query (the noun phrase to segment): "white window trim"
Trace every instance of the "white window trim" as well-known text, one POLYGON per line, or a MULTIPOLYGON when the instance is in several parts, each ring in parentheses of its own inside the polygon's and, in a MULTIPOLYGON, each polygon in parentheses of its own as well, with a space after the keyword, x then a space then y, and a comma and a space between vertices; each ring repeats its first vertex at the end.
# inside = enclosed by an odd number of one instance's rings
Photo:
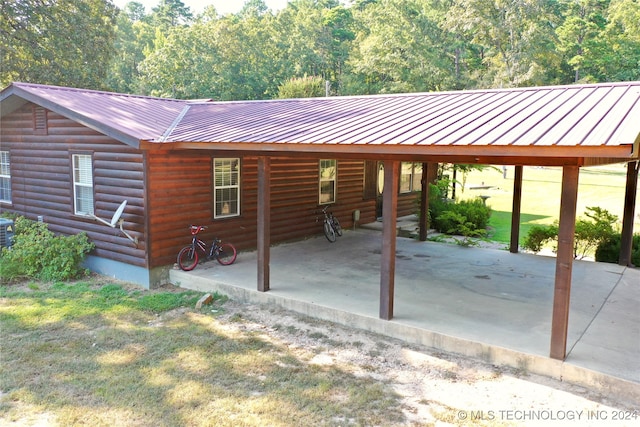
POLYGON ((0 151, 0 178, 8 182, 8 193, 9 197, 8 199, 0 198, 0 202, 7 203, 12 203, 11 178, 10 159, 10 155, 9 151, 0 151), (7 173, 2 173, 3 170, 6 170, 7 173))
POLYGON ((240 210, 241 206, 240 202, 241 198, 240 196, 241 188, 241 167, 240 158, 213 158, 212 162, 213 164, 213 200, 214 198, 213 209, 214 219, 220 219, 240 216, 240 210), (231 163, 237 162, 237 183, 235 184, 224 185, 216 186, 216 161, 227 161, 231 163), (235 213, 231 208, 229 213, 225 214, 225 213, 218 214, 217 205, 218 207, 217 192, 219 189, 236 189, 237 193, 235 213))
POLYGON ((319 172, 318 195, 319 205, 332 204, 336 202, 337 196, 337 174, 338 176, 337 167, 337 159, 321 159, 319 162, 319 172), (333 179, 323 179, 322 171, 323 171, 322 163, 328 161, 333 162, 333 166, 335 169, 335 171, 333 179), (325 182, 333 182, 333 200, 323 200, 322 185, 325 182))
POLYGON ((91 154, 72 154, 72 165, 73 185, 74 207, 74 211, 75 215, 86 216, 92 216, 94 213, 94 207, 93 184, 93 160, 91 154), (89 173, 90 183, 76 181, 76 159, 81 159, 79 158, 89 159, 89 173), (91 201, 90 211, 88 212, 83 211, 79 210, 78 203, 78 187, 86 188, 90 188, 92 196, 91 201))

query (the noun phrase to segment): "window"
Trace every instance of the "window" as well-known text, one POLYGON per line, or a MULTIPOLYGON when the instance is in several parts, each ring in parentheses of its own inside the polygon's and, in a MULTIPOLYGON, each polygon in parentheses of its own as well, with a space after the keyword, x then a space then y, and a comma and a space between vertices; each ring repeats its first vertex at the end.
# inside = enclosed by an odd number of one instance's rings
POLYGON ((406 193, 418 191, 421 191, 422 165, 421 163, 410 163, 402 162, 401 165, 400 188, 400 193, 406 193))
POLYGON ((221 218, 237 216, 240 214, 240 158, 219 158, 213 160, 214 180, 214 218, 221 218))
POLYGON ((80 215, 94 215, 93 179, 92 160, 91 155, 85 155, 75 154, 72 156, 73 168, 74 200, 75 210, 75 214, 80 215))
POLYGON ((336 199, 336 178, 337 174, 336 159, 332 160, 320 160, 320 169, 319 192, 319 204, 324 204, 335 203, 336 199))
POLYGON ((6 202, 11 203, 12 199, 11 192, 11 183, 10 160, 9 151, 0 151, 0 202, 6 202))

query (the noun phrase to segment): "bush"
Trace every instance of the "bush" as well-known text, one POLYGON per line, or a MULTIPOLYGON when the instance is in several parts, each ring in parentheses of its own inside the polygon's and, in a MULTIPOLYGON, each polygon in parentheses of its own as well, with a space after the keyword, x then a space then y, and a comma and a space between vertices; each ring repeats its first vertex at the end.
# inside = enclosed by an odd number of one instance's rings
MULTIPOLYGON (((574 257, 582 259, 586 256, 593 254, 602 242, 606 241, 616 234, 615 225, 618 221, 618 217, 599 207, 587 207, 585 215, 589 219, 577 219, 575 227, 574 252, 574 257)), ((523 247, 536 253, 540 251, 545 244, 555 241, 557 246, 558 232, 558 224, 557 222, 552 225, 546 226, 533 226, 529 231, 523 243, 523 247)))
POLYGON ((80 265, 84 258, 93 248, 93 244, 89 242, 87 235, 83 232, 73 236, 57 236, 49 230, 46 223, 35 222, 22 217, 17 217, 15 221, 15 230, 14 243, 11 248, 3 248, 0 260, 1 282, 8 282, 20 279, 31 278, 48 281, 56 281, 72 279, 81 276, 84 272, 80 265))
POLYGON ((616 234, 615 225, 618 221, 618 217, 604 209, 597 207, 587 207, 585 214, 590 220, 580 219, 576 222, 574 252, 575 257, 581 259, 590 254, 594 254, 600 243, 610 238, 616 234))
POLYGON ((458 202, 452 202, 444 200, 438 196, 441 194, 437 186, 432 186, 430 192, 435 194, 435 197, 430 197, 429 208, 432 227, 441 233, 460 235, 467 237, 477 237, 486 235, 486 231, 491 213, 491 208, 485 205, 482 199, 478 198, 470 200, 465 200, 458 202))
MULTIPOLYGON (((620 254, 622 234, 615 234, 599 243, 595 251, 595 260, 599 262, 618 263, 620 254)), ((640 266, 640 234, 634 234, 632 241, 631 263, 636 266, 640 266)))
POLYGON ((557 241, 558 233, 558 224, 546 226, 536 225, 531 227, 523 243, 524 248, 535 253, 540 252, 547 243, 551 241, 557 241))

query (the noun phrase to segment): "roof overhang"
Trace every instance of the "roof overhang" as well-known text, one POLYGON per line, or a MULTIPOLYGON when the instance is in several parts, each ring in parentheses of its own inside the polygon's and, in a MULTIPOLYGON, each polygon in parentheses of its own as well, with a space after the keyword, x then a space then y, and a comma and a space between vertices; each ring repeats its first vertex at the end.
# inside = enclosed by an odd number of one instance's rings
POLYGON ((633 161, 638 158, 631 145, 581 147, 580 156, 576 156, 576 147, 570 146, 479 146, 432 146, 369 144, 351 144, 265 143, 211 142, 183 142, 161 143, 144 141, 139 145, 142 150, 212 150, 256 156, 281 157, 304 157, 323 158, 330 157, 383 160, 388 159, 419 162, 438 162, 476 164, 494 164, 552 166, 573 165, 586 166, 633 161))
POLYGON ((13 112, 27 103, 32 103, 54 112, 132 147, 139 148, 140 140, 159 138, 187 105, 186 101, 83 89, 15 82, 0 92, 0 116, 4 116, 13 112))
POLYGON ((23 83, 15 83, 0 92, 0 115, 5 116, 30 101, 133 147, 144 150, 211 150, 257 156, 380 159, 396 159, 404 161, 436 161, 458 163, 542 165, 594 165, 638 160, 640 152, 640 81, 598 84, 404 94, 336 97, 260 101, 192 102, 23 83))
POLYGON ((54 100, 39 96, 16 85, 11 85, 0 94, 0 118, 13 112, 29 102, 40 106, 70 119, 96 131, 126 144, 135 148, 139 148, 140 140, 133 136, 112 127, 100 121, 79 113, 62 105, 54 100))

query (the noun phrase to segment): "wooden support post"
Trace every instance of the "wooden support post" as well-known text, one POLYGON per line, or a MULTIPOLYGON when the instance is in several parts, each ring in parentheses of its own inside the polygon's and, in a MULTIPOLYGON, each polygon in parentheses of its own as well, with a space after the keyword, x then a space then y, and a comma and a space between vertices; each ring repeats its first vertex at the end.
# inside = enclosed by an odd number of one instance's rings
POLYGON ((515 170, 513 192, 511 228, 510 253, 519 253, 519 238, 521 215, 522 182, 523 178, 523 165, 516 165, 515 170))
POLYGON ((421 203, 420 211, 421 219, 419 226, 419 237, 420 241, 426 241, 429 228, 430 228, 429 209, 429 195, 430 193, 429 188, 430 184, 435 184, 437 180, 438 163, 423 163, 423 169, 421 182, 422 186, 421 203))
POLYGON ((555 359, 564 360, 566 356, 567 335, 570 305, 570 295, 573 263, 574 257, 574 238, 579 175, 579 166, 564 166, 563 169, 560 212, 557 255, 551 331, 550 357, 555 359))
POLYGON ((257 213, 257 238, 258 280, 257 287, 259 292, 267 292, 270 288, 270 186, 270 157, 258 157, 258 176, 257 213))
POLYGON ((426 163, 422 163, 421 190, 420 210, 419 227, 419 241, 426 241, 429 223, 429 187, 428 176, 429 164, 425 162, 426 163))
POLYGON ((621 235, 621 247, 619 257, 619 265, 624 266, 633 266, 631 259, 632 254, 633 236, 633 229, 638 181, 638 174, 640 166, 640 162, 636 161, 627 163, 627 173, 624 210, 621 235))
POLYGON ((386 320, 391 320, 393 317, 394 293, 395 269, 397 222, 397 208, 399 176, 399 161, 384 161, 383 218, 382 246, 381 257, 380 300, 380 318, 386 320))

